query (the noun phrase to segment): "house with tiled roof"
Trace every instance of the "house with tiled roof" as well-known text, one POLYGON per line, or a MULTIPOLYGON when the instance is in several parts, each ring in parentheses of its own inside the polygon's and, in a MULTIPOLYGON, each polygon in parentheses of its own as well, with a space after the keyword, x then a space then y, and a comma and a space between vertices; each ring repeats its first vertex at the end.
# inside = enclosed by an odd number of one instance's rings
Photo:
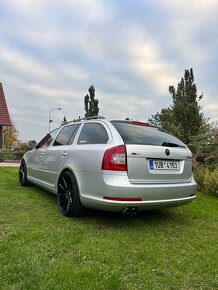
POLYGON ((2 83, 0 83, 0 149, 2 148, 3 144, 3 131, 4 127, 11 126, 12 124, 10 118, 8 109, 5 96, 4 93, 2 83))

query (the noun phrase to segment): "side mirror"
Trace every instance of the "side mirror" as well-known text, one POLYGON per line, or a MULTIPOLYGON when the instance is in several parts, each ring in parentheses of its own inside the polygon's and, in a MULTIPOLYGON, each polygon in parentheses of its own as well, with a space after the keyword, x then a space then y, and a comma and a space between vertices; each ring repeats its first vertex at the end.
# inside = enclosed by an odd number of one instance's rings
POLYGON ((31 149, 35 148, 36 144, 37 144, 35 140, 31 140, 27 142, 27 146, 31 149))

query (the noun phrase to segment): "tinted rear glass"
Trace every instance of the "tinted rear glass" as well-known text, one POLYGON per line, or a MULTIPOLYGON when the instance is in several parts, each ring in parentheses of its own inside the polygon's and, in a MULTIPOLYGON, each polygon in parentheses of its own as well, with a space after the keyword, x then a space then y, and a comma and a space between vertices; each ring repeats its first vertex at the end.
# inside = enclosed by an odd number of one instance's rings
POLYGON ((79 138, 78 140, 78 144, 106 144, 108 141, 108 135, 103 125, 102 125, 98 123, 85 123, 83 127, 79 138))
POLYGON ((115 127, 119 133, 126 144, 130 144, 151 145, 163 146, 180 147, 185 147, 184 142, 183 144, 180 140, 164 131, 163 129, 155 127, 148 125, 149 126, 136 125, 130 122, 115 121, 111 121, 111 122, 115 127))

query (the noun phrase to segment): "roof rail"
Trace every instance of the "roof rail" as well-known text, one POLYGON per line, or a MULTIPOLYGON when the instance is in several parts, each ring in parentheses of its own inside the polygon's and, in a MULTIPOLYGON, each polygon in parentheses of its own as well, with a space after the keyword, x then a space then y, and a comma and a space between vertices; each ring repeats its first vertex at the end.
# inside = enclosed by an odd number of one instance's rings
POLYGON ((105 117, 100 115, 96 116, 86 117, 83 119, 87 120, 96 119, 105 119, 105 117))
POLYGON ((62 125, 65 125, 69 123, 82 121, 86 120, 99 119, 105 119, 105 117, 100 115, 96 116, 93 116, 87 117, 76 119, 69 121, 62 125))

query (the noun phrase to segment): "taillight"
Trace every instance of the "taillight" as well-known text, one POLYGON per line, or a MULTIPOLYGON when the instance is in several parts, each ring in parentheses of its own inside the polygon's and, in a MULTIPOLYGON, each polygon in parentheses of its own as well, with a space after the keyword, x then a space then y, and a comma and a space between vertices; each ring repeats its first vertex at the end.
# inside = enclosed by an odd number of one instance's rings
POLYGON ((126 153, 126 148, 124 145, 120 145, 120 146, 113 147, 108 149, 105 151, 102 163, 102 170, 112 170, 125 171, 127 170, 126 153))

